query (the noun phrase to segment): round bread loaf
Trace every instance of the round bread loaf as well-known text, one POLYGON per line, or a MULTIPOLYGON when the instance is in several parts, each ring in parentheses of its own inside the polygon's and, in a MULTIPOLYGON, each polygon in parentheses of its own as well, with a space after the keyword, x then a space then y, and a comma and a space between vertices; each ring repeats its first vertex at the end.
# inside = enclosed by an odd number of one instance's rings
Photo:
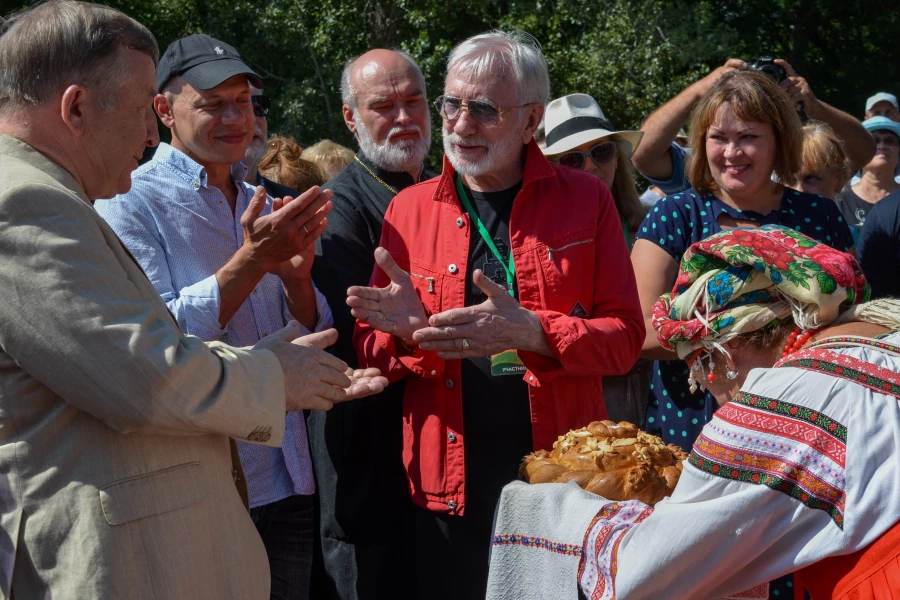
POLYGON ((643 432, 632 423, 624 422, 616 423, 606 420, 592 422, 586 427, 568 432, 554 443, 552 451, 540 450, 525 457, 520 468, 520 476, 531 484, 574 481, 583 489, 614 501, 639 500, 649 505, 653 505, 672 493, 682 471, 682 462, 688 455, 678 446, 665 444, 661 438, 643 432))

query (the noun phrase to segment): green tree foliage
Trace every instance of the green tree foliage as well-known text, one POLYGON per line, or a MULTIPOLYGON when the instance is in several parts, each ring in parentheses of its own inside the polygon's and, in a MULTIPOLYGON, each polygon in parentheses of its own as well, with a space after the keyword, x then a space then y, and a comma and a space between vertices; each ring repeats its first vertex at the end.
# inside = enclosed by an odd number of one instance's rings
POLYGON ((695 80, 734 56, 752 60, 763 53, 785 58, 808 79, 817 95, 861 118, 865 98, 878 90, 900 91, 900 49, 893 39, 900 27, 900 7, 895 0, 535 0, 520 1, 416 0, 112 0, 108 2, 141 21, 155 33, 162 48, 181 36, 202 31, 235 45, 266 81, 266 90, 275 100, 269 130, 293 135, 305 146, 325 137, 355 147, 340 113, 339 77, 346 60, 374 47, 403 48, 417 58, 425 74, 431 99, 442 90, 445 61, 453 46, 466 37, 496 27, 529 31, 542 43, 549 62, 553 98, 578 91, 593 94, 615 125, 634 129, 656 108, 695 80))

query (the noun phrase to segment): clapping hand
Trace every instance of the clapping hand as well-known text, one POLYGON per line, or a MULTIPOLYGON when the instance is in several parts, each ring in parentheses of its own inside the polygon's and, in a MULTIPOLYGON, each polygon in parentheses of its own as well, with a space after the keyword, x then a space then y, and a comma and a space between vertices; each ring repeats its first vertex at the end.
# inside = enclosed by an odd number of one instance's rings
POLYGON ((458 359, 492 355, 508 350, 526 350, 552 357, 540 320, 536 314, 524 308, 508 293, 507 289, 493 282, 479 270, 473 272, 473 282, 489 297, 486 301, 475 306, 452 309, 432 316, 429 320, 429 326, 418 330, 413 335, 413 339, 424 350, 437 351, 438 357, 445 359, 458 359))
POLYGON ((398 266, 386 249, 378 247, 375 251, 375 261, 390 279, 390 283, 387 287, 381 288, 354 286, 348 289, 347 305, 351 307, 351 314, 377 330, 400 337, 407 344, 412 343, 414 332, 428 325, 427 317, 423 306, 414 288, 409 274, 398 266))
POLYGON ((316 186, 311 188, 296 198, 288 197, 273 200, 272 213, 260 216, 266 202, 266 192, 262 186, 258 186, 240 221, 244 231, 244 247, 263 270, 288 277, 296 276, 294 268, 311 269, 312 263, 310 252, 314 253, 314 243, 324 230, 327 224, 326 216, 332 210, 331 191, 324 191, 316 186), (292 261, 298 254, 303 255, 296 261, 292 261))

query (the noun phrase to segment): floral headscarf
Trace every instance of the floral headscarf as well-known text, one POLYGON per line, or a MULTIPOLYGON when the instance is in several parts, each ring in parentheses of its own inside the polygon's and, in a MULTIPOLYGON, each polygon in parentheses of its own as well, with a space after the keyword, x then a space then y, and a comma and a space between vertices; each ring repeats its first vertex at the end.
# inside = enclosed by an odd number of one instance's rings
POLYGON ((700 349, 712 350, 738 335, 755 331, 790 317, 803 329, 816 329, 834 321, 843 308, 868 301, 871 291, 862 271, 853 257, 780 225, 766 225, 756 229, 742 228, 729 229, 692 245, 683 257, 678 278, 672 292, 661 297, 653 307, 652 320, 662 346, 675 351, 683 358, 700 349))

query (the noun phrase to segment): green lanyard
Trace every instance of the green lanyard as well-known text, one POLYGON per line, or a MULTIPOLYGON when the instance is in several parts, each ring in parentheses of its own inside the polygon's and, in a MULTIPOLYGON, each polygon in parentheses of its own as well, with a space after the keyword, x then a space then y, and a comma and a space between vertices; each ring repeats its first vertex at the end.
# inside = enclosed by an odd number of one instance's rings
POLYGON ((512 248, 510 247, 508 267, 504 262, 503 258, 486 228, 474 209, 468 196, 462 184, 461 177, 457 174, 455 179, 456 183, 456 188, 460 199, 470 218, 475 224, 476 228, 488 247, 503 267, 506 275, 508 292, 515 299, 515 268, 512 248))

